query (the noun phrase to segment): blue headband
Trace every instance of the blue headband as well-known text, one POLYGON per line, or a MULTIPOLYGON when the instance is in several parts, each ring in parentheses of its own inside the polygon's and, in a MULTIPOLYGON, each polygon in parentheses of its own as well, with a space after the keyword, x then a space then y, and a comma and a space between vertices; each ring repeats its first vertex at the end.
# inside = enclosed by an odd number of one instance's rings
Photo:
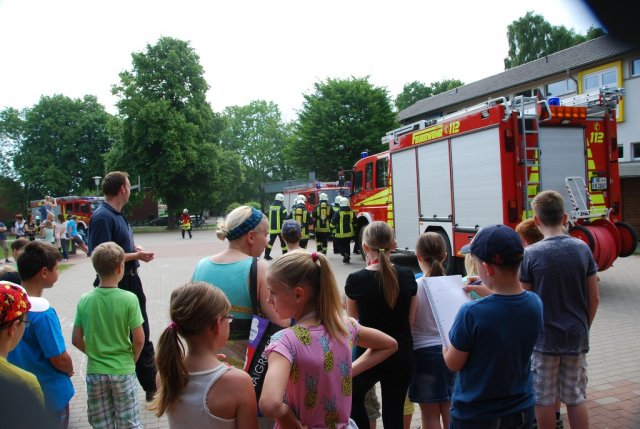
POLYGON ((228 230, 227 235, 227 240, 231 241, 239 238, 255 228, 261 222, 263 214, 258 210, 252 207, 251 208, 252 212, 250 216, 242 223, 238 226, 232 229, 228 230))

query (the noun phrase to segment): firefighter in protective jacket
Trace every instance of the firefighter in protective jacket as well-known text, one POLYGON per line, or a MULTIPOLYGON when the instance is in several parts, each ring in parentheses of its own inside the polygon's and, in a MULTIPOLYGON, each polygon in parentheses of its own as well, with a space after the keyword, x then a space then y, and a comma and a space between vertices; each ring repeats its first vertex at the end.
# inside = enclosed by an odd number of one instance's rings
MULTIPOLYGON (((333 219, 333 217, 340 209, 340 201, 343 197, 341 195, 337 195, 332 206, 331 218, 333 219)), ((332 224, 331 227, 331 233, 332 241, 335 237, 335 229, 332 224)), ((333 253, 335 254, 339 254, 339 251, 336 246, 334 241, 333 249, 333 253)))
POLYGON ((182 213, 180 218, 181 230, 182 238, 185 239, 185 232, 188 232, 189 237, 191 240, 192 236, 192 231, 191 220, 189 212, 187 208, 185 208, 182 213))
POLYGON ((265 250, 264 260, 269 260, 273 259, 270 254, 276 239, 279 238, 282 254, 287 253, 287 247, 281 235, 281 225, 287 218, 287 212, 283 204, 284 200, 284 195, 281 193, 277 193, 274 200, 269 208, 269 231, 270 237, 269 242, 265 250))
POLYGON ((331 233, 331 219, 333 211, 328 201, 328 195, 325 193, 320 193, 319 198, 319 204, 314 209, 312 213, 312 220, 314 223, 314 230, 317 252, 321 252, 326 255, 327 251, 327 244, 329 236, 331 233))
POLYGON ((343 197, 340 202, 340 210, 334 214, 331 223, 335 229, 334 247, 337 247, 339 252, 343 257, 343 263, 350 263, 350 244, 353 237, 355 237, 355 212, 350 207, 348 198, 343 197))
POLYGON ((306 206, 306 197, 303 195, 298 195, 296 202, 292 208, 289 215, 289 219, 293 219, 299 222, 301 226, 302 237, 299 244, 301 248, 306 249, 308 241, 310 237, 309 230, 309 220, 310 216, 306 206))

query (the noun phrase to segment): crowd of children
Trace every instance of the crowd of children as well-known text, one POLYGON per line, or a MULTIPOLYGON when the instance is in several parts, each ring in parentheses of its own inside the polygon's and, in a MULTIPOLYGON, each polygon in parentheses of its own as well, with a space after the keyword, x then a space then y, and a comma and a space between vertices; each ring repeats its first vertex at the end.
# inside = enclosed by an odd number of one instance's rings
MULTIPOLYGON (((383 424, 389 428, 402 428, 406 398, 420 406, 423 428, 527 428, 554 429, 560 402, 566 405, 571 428, 588 428, 586 405, 586 359, 589 331, 598 307, 597 267, 587 245, 564 234, 564 203, 559 193, 547 190, 533 199, 534 218, 512 229, 504 225, 488 225, 479 230, 468 247, 469 272, 467 289, 483 296, 460 307, 445 347, 425 291, 430 277, 445 275, 446 246, 441 235, 428 232, 417 238, 416 255, 423 276, 419 279, 408 269, 392 264, 389 256, 395 246, 393 231, 385 222, 373 222, 362 232, 362 248, 368 267, 347 276, 344 303, 328 258, 321 252, 299 251, 300 225, 294 220, 286 221, 280 230, 290 251, 261 268, 262 308, 269 307, 270 318, 285 327, 274 334, 264 353, 268 364, 262 395, 257 399, 250 375, 224 361, 237 307, 226 291, 198 271, 241 261, 243 274, 268 244, 269 227, 262 212, 243 206, 230 213, 218 234, 231 243, 226 251, 202 260, 191 281, 173 290, 169 305, 170 323, 161 335, 157 348, 158 392, 150 406, 158 416, 166 414, 171 428, 259 428, 265 421, 278 428, 365 428, 371 426, 366 397, 376 383, 381 384, 383 424)), ((67 428, 74 370, 55 309, 41 296, 58 281, 58 264, 62 258, 53 229, 50 240, 17 239, 11 245, 18 270, 0 272, 0 374, 26 387, 62 428, 67 428)), ((101 283, 80 298, 77 306, 71 343, 86 355, 87 414, 92 427, 141 427, 134 366, 144 343, 143 320, 135 295, 116 287, 124 274, 125 253, 119 245, 109 241, 96 247, 90 259, 101 283)))

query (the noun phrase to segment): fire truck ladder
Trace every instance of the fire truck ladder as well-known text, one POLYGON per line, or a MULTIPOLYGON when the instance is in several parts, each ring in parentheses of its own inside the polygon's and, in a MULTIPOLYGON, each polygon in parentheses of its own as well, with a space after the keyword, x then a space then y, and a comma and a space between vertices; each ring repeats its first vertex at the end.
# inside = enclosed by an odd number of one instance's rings
POLYGON ((574 226, 578 220, 583 219, 603 218, 608 217, 610 209, 606 209, 606 211, 593 211, 588 207, 594 207, 588 188, 583 178, 578 176, 579 177, 565 177, 565 184, 573 209, 573 210, 569 212, 569 223, 574 226))
POLYGON ((538 133, 540 120, 537 113, 539 103, 541 108, 549 110, 548 104, 546 100, 540 100, 536 97, 532 97, 516 96, 509 104, 512 109, 517 111, 520 123, 519 126, 521 138, 521 151, 522 161, 525 167, 525 173, 523 191, 523 198, 524 206, 527 217, 529 217, 531 210, 531 202, 540 190, 540 166, 539 159, 540 153, 538 133), (532 145, 528 144, 530 134, 535 135, 532 145))
POLYGON ((471 106, 443 116, 426 120, 421 120, 401 127, 388 132, 386 135, 381 138, 381 144, 388 145, 392 142, 397 142, 399 137, 403 135, 427 128, 427 127, 469 114, 475 112, 479 112, 499 104, 507 104, 507 99, 504 97, 497 97, 471 106))
POLYGON ((625 92, 624 88, 609 88, 605 87, 594 91, 566 98, 559 100, 559 104, 563 106, 575 106, 586 107, 588 116, 593 116, 615 109, 618 104, 622 99, 625 92))

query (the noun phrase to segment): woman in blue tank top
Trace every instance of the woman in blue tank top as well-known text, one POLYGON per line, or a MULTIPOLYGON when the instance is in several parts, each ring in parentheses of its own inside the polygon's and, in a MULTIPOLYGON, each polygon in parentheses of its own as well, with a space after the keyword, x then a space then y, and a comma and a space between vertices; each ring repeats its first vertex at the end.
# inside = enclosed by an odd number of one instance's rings
MULTIPOLYGON (((222 290, 230 301, 234 319, 231 325, 228 344, 219 351, 227 356, 227 362, 239 368, 243 368, 252 314, 249 292, 249 273, 253 257, 259 257, 266 247, 269 238, 267 217, 257 209, 247 206, 240 206, 229 213, 217 232, 218 240, 228 240, 228 246, 224 251, 198 261, 191 281, 203 281, 213 284, 222 290)), ((268 292, 265 281, 267 265, 265 261, 259 260, 257 266, 258 298, 263 314, 273 322, 283 326, 289 326, 289 321, 280 320, 272 305, 268 303, 268 292)))

